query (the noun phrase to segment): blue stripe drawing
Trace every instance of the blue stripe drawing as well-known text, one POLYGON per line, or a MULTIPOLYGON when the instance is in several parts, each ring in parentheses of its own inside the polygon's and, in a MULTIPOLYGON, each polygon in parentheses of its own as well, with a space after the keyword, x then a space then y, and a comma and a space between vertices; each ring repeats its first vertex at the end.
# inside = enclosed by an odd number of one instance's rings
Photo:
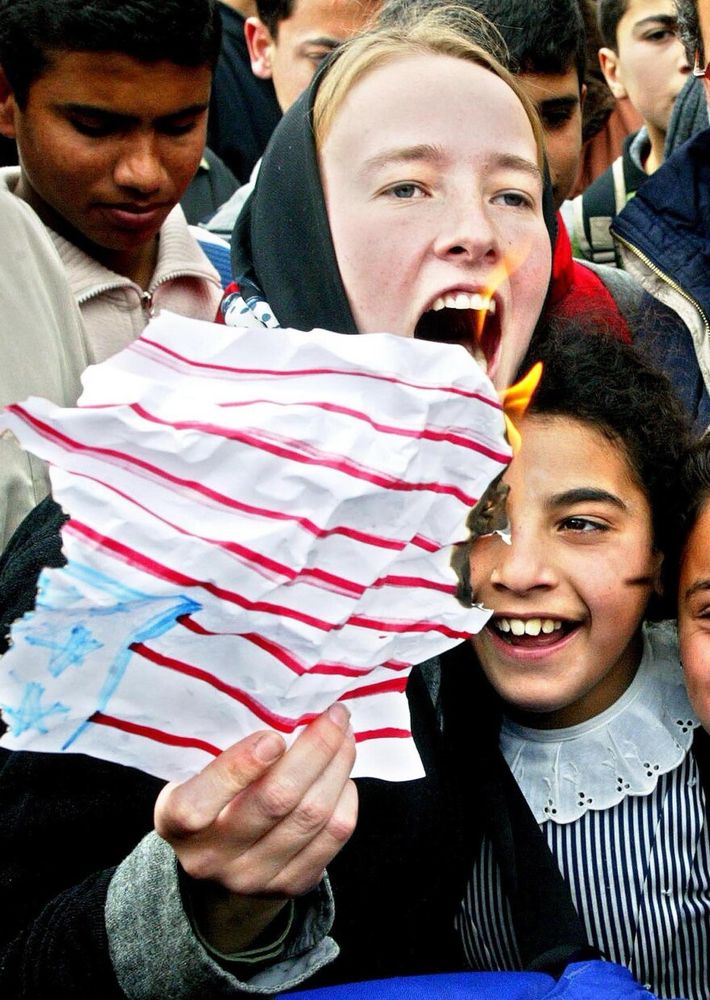
POLYGON ((0 678, 0 708, 12 738, 32 733, 44 735, 62 727, 64 737, 58 749, 67 750, 80 740, 95 712, 106 712, 124 677, 134 653, 132 647, 160 637, 173 628, 180 617, 198 611, 201 605, 179 592, 153 595, 131 588, 102 572, 79 562, 71 562, 61 570, 45 570, 40 578, 37 608, 13 627, 11 648, 4 658, 5 670, 0 678), (71 720, 75 721, 75 727, 66 735, 71 720))

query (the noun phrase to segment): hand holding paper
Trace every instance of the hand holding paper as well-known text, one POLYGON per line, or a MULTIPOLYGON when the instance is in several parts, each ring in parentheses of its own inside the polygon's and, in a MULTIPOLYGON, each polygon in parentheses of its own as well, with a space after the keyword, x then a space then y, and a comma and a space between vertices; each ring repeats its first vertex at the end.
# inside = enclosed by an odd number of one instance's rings
POLYGON ((199 774, 181 785, 167 785, 157 800, 155 815, 156 831, 172 845, 185 871, 197 880, 193 908, 204 936, 223 953, 231 953, 245 947, 272 921, 288 897, 301 895, 318 885, 324 869, 352 833, 357 815, 357 792, 349 776, 355 756, 355 745, 347 710, 338 703, 304 729, 290 750, 284 754, 284 742, 273 732, 255 734, 221 754, 199 774))

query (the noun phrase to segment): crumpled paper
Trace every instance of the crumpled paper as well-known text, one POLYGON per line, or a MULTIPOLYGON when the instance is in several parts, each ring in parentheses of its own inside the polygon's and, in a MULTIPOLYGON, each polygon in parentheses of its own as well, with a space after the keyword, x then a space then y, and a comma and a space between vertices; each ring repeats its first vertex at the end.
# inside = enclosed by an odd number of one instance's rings
POLYGON ((509 460, 503 417, 493 386, 464 349, 381 334, 349 337, 323 331, 235 330, 164 313, 126 350, 84 373, 84 392, 76 408, 62 408, 38 398, 11 406, 0 418, 25 447, 50 463, 54 497, 72 517, 62 531, 67 567, 42 572, 36 610, 12 627, 12 644, 0 671, 0 710, 9 729, 1 744, 27 750, 88 753, 176 781, 195 773, 219 752, 256 729, 274 727, 291 742, 301 727, 338 698, 350 708, 358 749, 355 773, 394 780, 417 778, 423 771, 411 737, 405 690, 409 668, 481 630, 490 612, 457 603, 452 546, 465 540, 468 512, 509 460))

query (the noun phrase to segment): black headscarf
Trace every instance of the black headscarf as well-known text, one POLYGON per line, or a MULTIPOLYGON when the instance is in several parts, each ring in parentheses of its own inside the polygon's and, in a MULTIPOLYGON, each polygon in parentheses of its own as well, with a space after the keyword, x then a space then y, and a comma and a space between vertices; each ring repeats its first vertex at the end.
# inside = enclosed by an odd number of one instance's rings
MULTIPOLYGON (((319 328, 350 334, 358 333, 339 271, 331 235, 318 165, 312 124, 313 106, 319 86, 334 59, 320 69, 307 89, 284 115, 272 136, 263 158, 254 191, 245 204, 235 226, 232 241, 232 272, 245 298, 255 294, 267 301, 281 326, 304 330, 319 328)), ((551 185, 547 169, 542 203, 543 213, 553 249, 557 232, 551 185)))

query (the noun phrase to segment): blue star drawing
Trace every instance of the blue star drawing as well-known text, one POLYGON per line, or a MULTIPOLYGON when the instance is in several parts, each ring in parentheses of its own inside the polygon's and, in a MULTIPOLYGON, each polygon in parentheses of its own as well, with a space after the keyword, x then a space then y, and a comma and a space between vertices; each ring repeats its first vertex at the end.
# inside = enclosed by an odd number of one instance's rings
POLYGON ((89 629, 82 623, 78 623, 61 631, 56 635, 50 637, 49 630, 45 628, 45 634, 30 634, 25 636, 26 642, 33 646, 45 648, 52 651, 47 668, 50 674, 55 677, 59 677, 69 667, 79 667, 83 666, 86 656, 93 651, 102 648, 102 643, 95 639, 89 629))
POLYGON ((41 702, 45 692, 45 688, 37 682, 28 682, 25 687, 21 702, 16 708, 4 704, 0 704, 4 720, 8 723, 12 736, 17 737, 32 729, 43 735, 49 732, 42 720, 60 713, 66 713, 70 710, 58 701, 44 708, 41 702))

